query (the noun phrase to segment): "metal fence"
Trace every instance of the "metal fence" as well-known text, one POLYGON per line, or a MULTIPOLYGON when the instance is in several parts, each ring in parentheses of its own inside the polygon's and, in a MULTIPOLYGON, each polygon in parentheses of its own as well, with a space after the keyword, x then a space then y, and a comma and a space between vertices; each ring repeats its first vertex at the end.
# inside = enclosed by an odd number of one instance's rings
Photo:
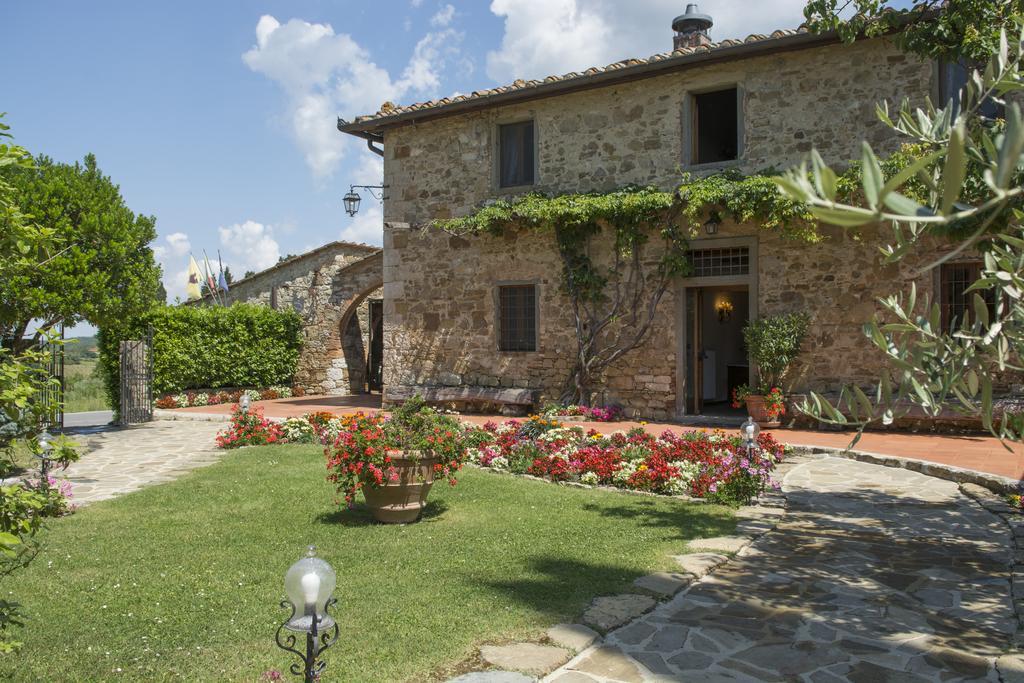
POLYGON ((64 343, 64 327, 62 323, 58 329, 58 334, 55 340, 40 340, 40 349, 47 355, 44 361, 44 371, 53 380, 37 393, 37 399, 44 409, 43 428, 63 430, 64 424, 65 370, 64 343))
POLYGON ((153 417, 153 359, 152 346, 153 332, 151 327, 144 338, 139 340, 125 340, 120 342, 119 352, 120 358, 120 399, 119 422, 123 425, 137 424, 150 421, 153 417))

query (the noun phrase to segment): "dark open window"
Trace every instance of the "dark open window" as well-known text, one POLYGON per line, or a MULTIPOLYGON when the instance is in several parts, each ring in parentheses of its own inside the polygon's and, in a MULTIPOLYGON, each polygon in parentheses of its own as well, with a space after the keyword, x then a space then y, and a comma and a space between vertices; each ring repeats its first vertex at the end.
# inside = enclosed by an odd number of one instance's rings
MULTIPOLYGON (((940 266, 940 297, 941 323, 944 331, 957 330, 965 319, 970 323, 974 320, 973 292, 967 292, 968 288, 980 278, 982 265, 980 261, 949 263, 940 266)), ((985 299, 989 309, 990 319, 994 314, 994 301, 993 294, 990 290, 977 292, 985 299)))
POLYGON ((738 158, 739 135, 738 130, 738 95, 736 87, 725 90, 698 94, 693 97, 693 163, 702 164, 734 160, 738 158))
POLYGON ((498 287, 499 327, 499 350, 504 351, 536 351, 537 346, 536 333, 536 285, 509 285, 498 287))
POLYGON ((519 123, 499 125, 499 183, 501 187, 512 187, 534 184, 534 121, 528 121, 519 123))

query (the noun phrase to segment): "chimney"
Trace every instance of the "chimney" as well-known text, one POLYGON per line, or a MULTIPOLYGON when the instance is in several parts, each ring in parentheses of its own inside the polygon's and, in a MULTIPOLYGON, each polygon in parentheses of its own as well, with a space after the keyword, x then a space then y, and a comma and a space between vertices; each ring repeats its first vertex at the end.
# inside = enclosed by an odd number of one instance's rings
POLYGON ((675 32, 674 41, 674 50, 711 45, 711 40, 706 31, 714 24, 711 16, 699 13, 697 4, 692 3, 687 5, 685 13, 673 20, 672 27, 675 32))

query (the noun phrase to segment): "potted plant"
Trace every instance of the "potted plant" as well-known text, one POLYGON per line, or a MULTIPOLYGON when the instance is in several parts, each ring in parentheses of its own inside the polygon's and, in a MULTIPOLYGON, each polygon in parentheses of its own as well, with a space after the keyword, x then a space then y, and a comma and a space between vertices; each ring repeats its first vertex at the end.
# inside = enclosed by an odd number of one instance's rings
POLYGON ((408 400, 388 418, 380 414, 368 415, 361 413, 344 417, 337 437, 325 450, 330 481, 336 483, 338 492, 343 494, 347 504, 351 506, 358 491, 362 491, 368 507, 377 520, 384 523, 409 523, 417 520, 425 507, 429 492, 436 478, 448 478, 452 485, 456 484, 455 474, 463 465, 466 455, 461 426, 453 417, 441 414, 425 405, 421 397, 408 400))
POLYGON ((733 406, 739 408, 744 402, 752 419, 763 427, 776 427, 781 425, 781 418, 785 411, 785 396, 780 387, 787 372, 799 353, 810 322, 809 316, 805 313, 792 313, 783 315, 765 317, 749 322, 743 329, 744 342, 758 371, 759 383, 756 391, 742 385, 734 391, 733 406))

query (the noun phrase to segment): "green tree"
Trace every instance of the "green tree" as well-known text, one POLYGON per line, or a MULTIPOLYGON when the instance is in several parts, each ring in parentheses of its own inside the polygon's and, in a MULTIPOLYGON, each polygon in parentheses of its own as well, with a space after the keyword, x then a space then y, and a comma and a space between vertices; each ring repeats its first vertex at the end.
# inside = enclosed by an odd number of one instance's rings
POLYGON ((857 385, 844 388, 836 404, 814 393, 803 411, 826 421, 863 426, 877 419, 887 423, 914 404, 935 416, 946 406, 980 417, 986 427, 1003 438, 1020 442, 1024 433, 1022 415, 998 414, 993 390, 1005 374, 1024 370, 1020 355, 1024 332, 1024 185, 1024 122, 1018 102, 1024 94, 1024 20, 1016 17, 1012 42, 1003 30, 983 70, 973 72, 957 106, 912 108, 906 101, 894 117, 885 105, 878 106, 879 119, 896 131, 917 141, 920 158, 888 177, 869 144, 863 143, 860 203, 838 196, 836 175, 815 151, 807 164, 786 174, 778 183, 785 194, 808 205, 817 219, 852 229, 878 222, 892 226, 892 241, 882 251, 890 263, 916 253, 922 240, 935 237, 949 244, 943 256, 920 272, 925 272, 964 253, 979 253, 985 261, 979 278, 967 289, 973 298, 973 312, 954 329, 943 328, 938 302, 919 296, 915 289, 882 299, 885 314, 864 325, 865 336, 885 355, 889 368, 873 391, 873 399, 857 385), (1005 119, 993 120, 981 113, 993 101, 1005 111, 1005 119))
POLYGON ((39 157, 34 164, 10 163, 0 169, 0 178, 8 187, 9 204, 32 217, 31 223, 43 225, 46 235, 61 237, 60 249, 29 267, 14 270, 0 281, 0 335, 14 340, 14 351, 20 351, 38 340, 39 334, 33 328, 45 329, 62 322, 68 327, 84 320, 102 328, 108 321, 129 318, 148 310, 157 300, 160 272, 148 245, 156 237, 155 218, 135 215, 126 205, 118 187, 98 169, 95 156, 87 155, 83 163, 67 164, 57 163, 46 157, 39 157))
POLYGON ((816 32, 835 30, 846 43, 865 35, 871 37, 895 32, 896 42, 902 49, 922 56, 956 62, 961 60, 985 61, 998 50, 1000 31, 1011 30, 1024 10, 1024 0, 920 0, 910 9, 894 10, 891 0, 811 0, 805 7, 804 12, 809 28, 816 32))
MULTIPOLYGON (((10 143, 9 127, 0 120, 0 283, 31 278, 50 261, 62 243, 54 228, 41 227, 22 211, 16 200, 15 188, 5 180, 5 173, 14 168, 31 169, 32 161, 27 151, 10 143)), ((0 479, 6 478, 14 467, 14 448, 18 443, 37 450, 36 434, 47 409, 34 399, 39 392, 56 381, 43 370, 44 353, 32 349, 16 352, 0 343, 0 479)), ((63 496, 44 480, 34 485, 19 483, 0 486, 0 579, 31 562, 39 547, 35 537, 45 517, 63 509, 63 496)), ((21 624, 18 604, 12 600, 0 598, 0 653, 13 651, 19 644, 11 637, 11 628, 21 624)), ((78 457, 71 443, 61 440, 53 455, 65 465, 78 457)))

